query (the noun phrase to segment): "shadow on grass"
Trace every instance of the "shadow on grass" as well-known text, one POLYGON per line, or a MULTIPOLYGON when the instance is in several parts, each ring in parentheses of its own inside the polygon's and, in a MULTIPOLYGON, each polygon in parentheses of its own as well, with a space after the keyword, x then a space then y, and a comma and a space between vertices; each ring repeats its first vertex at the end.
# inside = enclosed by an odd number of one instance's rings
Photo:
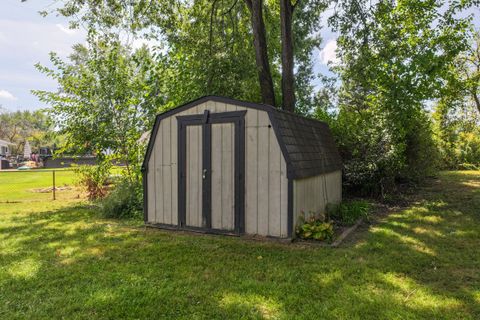
POLYGON ((389 215, 379 223, 358 234, 355 239, 342 248, 304 248, 273 243, 257 243, 229 237, 196 235, 136 228, 122 222, 99 219, 91 209, 78 205, 45 212, 10 215, 0 225, 0 316, 8 318, 43 317, 114 318, 267 318, 303 318, 308 319, 331 318, 372 318, 473 318, 480 318, 480 259, 479 174, 448 173, 428 183, 417 197, 417 203, 409 209, 389 215))

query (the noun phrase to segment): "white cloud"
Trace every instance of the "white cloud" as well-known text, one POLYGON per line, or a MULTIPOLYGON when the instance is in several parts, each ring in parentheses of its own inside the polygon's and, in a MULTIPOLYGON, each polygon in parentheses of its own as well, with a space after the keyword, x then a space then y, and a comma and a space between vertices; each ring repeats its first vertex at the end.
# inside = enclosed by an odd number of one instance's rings
POLYGON ((74 35, 76 32, 76 30, 72 29, 66 27, 61 24, 56 24, 56 27, 66 34, 69 35, 74 35))
POLYGON ((336 54, 337 46, 336 40, 334 39, 330 39, 320 53, 320 59, 322 63, 326 65, 330 62, 333 65, 338 64, 339 60, 336 54))
POLYGON ((16 97, 8 91, 6 90, 0 90, 0 99, 12 100, 13 101, 18 100, 17 97, 16 97))
POLYGON ((34 22, 26 20, 9 20, 0 18, 0 29, 4 36, 8 39, 2 46, 0 52, 0 67, 5 60, 10 65, 15 62, 20 61, 31 62, 29 61, 42 62, 49 59, 47 54, 52 51, 59 53, 62 58, 66 57, 71 53, 73 44, 85 41, 85 33, 81 30, 73 30, 69 29, 64 25, 45 22, 34 22))

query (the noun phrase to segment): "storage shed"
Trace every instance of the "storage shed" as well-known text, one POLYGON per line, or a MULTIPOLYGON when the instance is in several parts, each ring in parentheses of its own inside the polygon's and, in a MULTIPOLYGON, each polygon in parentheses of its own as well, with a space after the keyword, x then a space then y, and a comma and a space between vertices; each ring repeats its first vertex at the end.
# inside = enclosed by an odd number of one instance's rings
POLYGON ((217 233, 258 235, 285 238, 291 238, 300 213, 323 212, 327 203, 337 203, 341 201, 341 160, 327 123, 306 118, 265 105, 215 96, 207 96, 157 115, 143 164, 144 204, 144 220, 147 225, 173 229, 194 230, 217 233))

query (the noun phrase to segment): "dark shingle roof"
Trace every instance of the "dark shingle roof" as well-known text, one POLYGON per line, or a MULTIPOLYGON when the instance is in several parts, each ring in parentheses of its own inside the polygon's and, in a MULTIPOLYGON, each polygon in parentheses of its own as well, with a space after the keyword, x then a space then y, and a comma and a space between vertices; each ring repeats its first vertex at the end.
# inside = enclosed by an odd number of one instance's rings
POLYGON ((323 122, 306 118, 284 111, 275 109, 272 113, 274 125, 287 162, 289 165, 289 177, 297 179, 309 177, 342 169, 342 163, 341 158, 328 125, 323 122))

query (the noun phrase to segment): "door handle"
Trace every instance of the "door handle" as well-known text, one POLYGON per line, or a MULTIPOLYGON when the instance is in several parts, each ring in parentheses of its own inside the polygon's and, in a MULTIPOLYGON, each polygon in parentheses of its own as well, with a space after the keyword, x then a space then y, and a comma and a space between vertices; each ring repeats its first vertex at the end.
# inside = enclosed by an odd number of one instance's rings
POLYGON ((207 169, 203 169, 203 171, 202 178, 205 179, 206 179, 206 177, 207 169))

